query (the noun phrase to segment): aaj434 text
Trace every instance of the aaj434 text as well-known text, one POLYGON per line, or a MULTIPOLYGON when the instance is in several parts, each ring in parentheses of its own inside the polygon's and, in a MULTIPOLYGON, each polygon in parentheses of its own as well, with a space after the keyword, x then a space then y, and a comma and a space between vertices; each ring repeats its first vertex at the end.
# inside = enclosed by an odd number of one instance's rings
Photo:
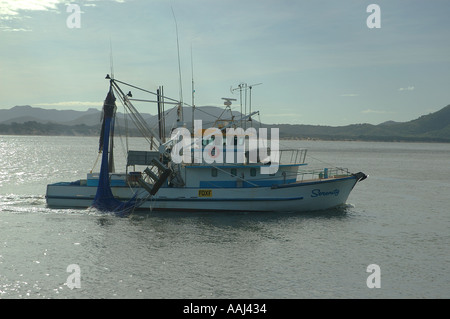
POLYGON ((230 314, 239 314, 244 315, 251 314, 266 313, 266 304, 259 304, 255 303, 251 304, 230 304, 226 307, 220 307, 216 305, 215 306, 207 305, 195 305, 191 302, 190 305, 185 305, 183 311, 184 314, 208 314, 212 316, 219 312, 230 314))

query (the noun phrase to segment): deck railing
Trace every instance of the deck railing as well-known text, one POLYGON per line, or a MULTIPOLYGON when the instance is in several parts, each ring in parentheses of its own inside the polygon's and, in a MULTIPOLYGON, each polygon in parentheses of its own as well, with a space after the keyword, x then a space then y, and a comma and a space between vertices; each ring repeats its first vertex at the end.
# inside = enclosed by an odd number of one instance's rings
POLYGON ((351 174, 347 168, 326 168, 322 169, 304 170, 299 170, 297 174, 297 181, 302 181, 322 179, 345 177, 352 175, 351 174))

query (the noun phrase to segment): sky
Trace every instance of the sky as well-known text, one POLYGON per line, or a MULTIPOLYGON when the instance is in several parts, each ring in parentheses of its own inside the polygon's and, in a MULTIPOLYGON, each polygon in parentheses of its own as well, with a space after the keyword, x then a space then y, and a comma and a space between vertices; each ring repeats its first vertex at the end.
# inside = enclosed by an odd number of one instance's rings
MULTIPOLYGON (((192 78, 194 81, 196 106, 223 106, 223 97, 239 99, 238 84, 245 83, 252 88, 252 111, 259 110, 261 122, 341 126, 360 123, 378 124, 390 120, 405 122, 441 109, 450 103, 450 0, 442 0, 152 0, 0 0, 0 109, 8 109, 20 104, 49 109, 68 109, 84 111, 89 108, 101 108, 109 86, 104 76, 112 71, 116 79, 155 91, 158 86, 164 86, 164 94, 191 104, 192 78), (78 16, 71 5, 77 5, 81 10, 78 16), (378 9, 367 9, 370 4, 376 4, 378 9)), ((140 112, 157 114, 155 105, 143 103, 134 105, 140 112)), ((240 111, 239 101, 232 103, 233 110, 240 111)))

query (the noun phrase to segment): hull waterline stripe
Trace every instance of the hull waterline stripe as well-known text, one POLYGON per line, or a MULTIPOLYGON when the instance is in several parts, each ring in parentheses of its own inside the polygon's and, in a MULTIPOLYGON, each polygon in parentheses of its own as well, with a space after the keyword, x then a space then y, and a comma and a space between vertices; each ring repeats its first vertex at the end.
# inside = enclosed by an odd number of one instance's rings
MULTIPOLYGON (((225 198, 155 198, 151 200, 156 201, 167 201, 171 202, 172 201, 199 201, 203 202, 222 201, 281 201, 302 200, 304 197, 291 197, 289 198, 235 198, 231 199, 225 198)), ((46 196, 46 199, 53 199, 88 200, 94 200, 90 197, 80 197, 58 196, 46 196)), ((116 197, 116 199, 124 201, 129 200, 129 198, 120 198, 116 197)))
POLYGON ((341 181, 355 179, 355 183, 356 181, 356 177, 354 176, 348 176, 350 177, 339 178, 335 178, 327 180, 314 181, 310 182, 305 182, 301 181, 290 184, 284 184, 274 185, 271 187, 272 189, 283 188, 298 187, 311 185, 318 184, 330 183, 335 182, 339 182, 341 181))

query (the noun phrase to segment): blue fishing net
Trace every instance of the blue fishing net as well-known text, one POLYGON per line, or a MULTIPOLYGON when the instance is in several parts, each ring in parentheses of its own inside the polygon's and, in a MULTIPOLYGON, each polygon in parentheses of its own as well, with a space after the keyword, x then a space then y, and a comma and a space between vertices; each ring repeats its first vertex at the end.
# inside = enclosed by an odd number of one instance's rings
POLYGON ((114 123, 113 117, 115 106, 115 98, 111 88, 104 103, 104 116, 101 135, 100 139, 101 139, 100 143, 102 150, 102 159, 98 185, 96 195, 92 204, 93 207, 103 212, 111 212, 120 216, 127 216, 136 208, 136 193, 130 200, 123 202, 115 198, 110 187, 109 166, 109 144, 110 132, 114 123))

